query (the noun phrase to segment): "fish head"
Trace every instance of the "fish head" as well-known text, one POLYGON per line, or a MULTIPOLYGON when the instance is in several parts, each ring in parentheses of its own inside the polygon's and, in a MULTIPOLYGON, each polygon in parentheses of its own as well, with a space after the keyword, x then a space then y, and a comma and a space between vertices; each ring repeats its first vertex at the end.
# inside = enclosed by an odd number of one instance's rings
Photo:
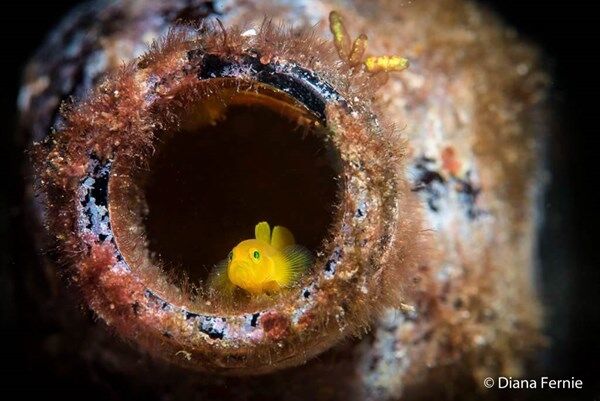
POLYGON ((227 271, 230 281, 234 284, 244 289, 249 290, 259 287, 264 283, 271 280, 273 265, 274 265, 273 258, 274 251, 270 245, 260 240, 252 239, 243 241, 236 246, 230 253, 228 257, 228 267, 227 271))

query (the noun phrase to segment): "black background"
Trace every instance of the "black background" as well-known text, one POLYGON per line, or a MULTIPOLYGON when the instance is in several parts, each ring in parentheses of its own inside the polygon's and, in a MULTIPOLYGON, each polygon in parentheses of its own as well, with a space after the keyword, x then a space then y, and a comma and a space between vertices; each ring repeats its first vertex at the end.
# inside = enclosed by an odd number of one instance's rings
MULTIPOLYGON (((548 311, 546 332, 551 340, 551 347, 541 356, 543 374, 557 378, 579 377, 584 380, 585 391, 537 394, 542 399, 593 399, 600 396, 600 338, 599 334, 600 296, 600 265, 598 261, 598 187, 600 116, 598 94, 600 19, 591 2, 577 1, 483 0, 523 35, 541 46, 545 52, 548 68, 553 74, 553 100, 555 107, 556 128, 549 149, 549 164, 553 177, 545 202, 546 220, 541 241, 541 292, 548 311)), ((23 151, 17 145, 13 129, 16 118, 16 97, 24 63, 59 19, 75 2, 33 1, 3 2, 0 18, 0 80, 0 135, 2 155, 0 202, 0 309, 2 313, 2 336, 0 344, 0 383, 4 380, 15 388, 21 383, 31 390, 20 393, 23 397, 37 387, 39 396, 65 396, 64 388, 69 383, 53 383, 51 373, 38 366, 24 365, 22 356, 27 350, 20 338, 27 337, 23 327, 18 325, 16 299, 19 286, 14 283, 20 264, 19 256, 25 246, 19 206, 22 196, 20 166, 23 162, 23 151)), ((9 393, 2 391, 0 397, 14 398, 9 393)))

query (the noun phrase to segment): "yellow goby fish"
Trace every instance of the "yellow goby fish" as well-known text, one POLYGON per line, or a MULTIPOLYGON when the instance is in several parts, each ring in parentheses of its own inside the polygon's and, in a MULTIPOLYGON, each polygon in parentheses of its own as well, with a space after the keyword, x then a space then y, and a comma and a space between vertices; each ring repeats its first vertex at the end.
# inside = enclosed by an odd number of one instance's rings
POLYGON ((255 227, 255 238, 242 241, 230 252, 227 259, 219 264, 210 280, 210 286, 219 291, 232 292, 237 286, 253 295, 268 293, 275 293, 294 284, 298 279, 311 265, 313 261, 311 253, 305 248, 296 244, 293 234, 286 228, 281 226, 275 226, 272 231, 267 222, 260 222, 255 227))

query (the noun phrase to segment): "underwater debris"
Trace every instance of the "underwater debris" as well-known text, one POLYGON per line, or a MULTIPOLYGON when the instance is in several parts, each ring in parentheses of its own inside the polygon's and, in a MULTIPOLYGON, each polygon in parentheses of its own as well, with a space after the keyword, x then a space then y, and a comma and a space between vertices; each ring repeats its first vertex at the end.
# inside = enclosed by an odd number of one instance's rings
MULTIPOLYGON (((454 383, 477 382, 482 375, 518 375, 539 339, 540 314, 531 276, 535 223, 527 213, 540 182, 532 173, 540 166, 531 149, 539 134, 530 125, 539 112, 545 90, 536 52, 518 41, 491 15, 470 2, 441 0, 396 8, 397 2, 348 1, 339 13, 330 13, 333 3, 303 0, 300 8, 280 1, 202 2, 146 0, 143 7, 126 7, 123 1, 95 3, 72 14, 30 64, 21 96, 21 126, 33 141, 38 199, 31 199, 55 247, 56 264, 67 267, 63 275, 77 285, 85 303, 111 331, 136 346, 115 354, 119 369, 143 383, 171 369, 179 379, 192 376, 190 389, 209 394, 215 375, 267 375, 257 391, 325 398, 331 393, 343 399, 396 399, 423 383, 428 390, 442 392, 454 383), (262 220, 285 221, 301 243, 315 252, 314 266, 288 291, 242 303, 223 303, 178 276, 183 272, 197 281, 208 279, 209 265, 226 254, 252 224, 262 220), (424 165, 413 193, 411 175, 421 156, 432 154, 441 165, 424 165), (449 187, 460 201, 441 208, 437 185, 449 187), (140 370, 138 347, 157 359, 149 359, 150 372, 140 370), (202 25, 177 25, 174 20, 203 17, 202 25), (406 67, 405 59, 393 54, 405 54, 412 68, 399 74, 388 74, 406 67), (365 56, 367 47, 391 56, 365 56), (354 335, 365 336, 362 343, 342 341, 354 335), (366 30, 352 41, 349 29, 366 30), (273 22, 254 23, 268 13, 273 22), (527 75, 517 71, 516 65, 528 65, 527 75), (204 371, 206 375, 188 375, 188 369, 204 371), (77 98, 59 111, 60 101, 77 98), (160 37, 148 52, 145 42, 160 37), (209 21, 218 14, 223 28, 209 21), (344 27, 340 14, 353 24, 344 27), (454 217, 468 216, 470 225, 454 217), (444 152, 449 143, 456 152, 444 152), (280 21, 297 28, 280 27, 280 21)), ((244 398, 246 383, 238 378, 223 390, 225 398, 244 398)), ((87 350, 88 357, 102 360, 96 348, 87 350)), ((109 340, 97 349, 110 352, 109 340)), ((72 286, 60 293, 75 293, 72 286)))

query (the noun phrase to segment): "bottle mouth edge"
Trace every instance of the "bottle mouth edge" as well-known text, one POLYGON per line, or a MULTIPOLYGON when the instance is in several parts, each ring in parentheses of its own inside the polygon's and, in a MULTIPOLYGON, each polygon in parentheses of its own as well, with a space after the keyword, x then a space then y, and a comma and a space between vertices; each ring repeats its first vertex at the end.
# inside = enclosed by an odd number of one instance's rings
MULTIPOLYGON (((72 219, 81 230, 68 240, 85 253, 69 260, 78 276, 92 287, 84 291, 92 308, 126 337, 131 337, 132 331, 148 333, 147 349, 160 348, 154 352, 164 355, 170 347, 179 347, 186 342, 193 357, 189 360, 177 363, 202 370, 231 371, 240 372, 254 369, 258 372, 276 370, 278 366, 299 363, 312 353, 305 351, 298 355, 299 342, 310 349, 315 344, 332 344, 369 323, 384 305, 381 301, 387 294, 381 268, 392 248, 398 212, 398 191, 408 191, 402 185, 392 138, 382 132, 382 126, 368 108, 353 110, 341 95, 333 95, 328 88, 324 111, 331 144, 340 152, 344 179, 343 196, 340 202, 340 218, 335 222, 334 238, 326 242, 331 254, 320 255, 322 262, 318 280, 301 289, 300 295, 292 305, 285 303, 260 311, 238 315, 203 314, 190 311, 179 296, 172 303, 150 289, 128 269, 123 267, 124 258, 116 252, 112 233, 87 229, 94 219, 105 229, 110 205, 86 204, 85 199, 99 200, 104 192, 108 203, 109 185, 113 164, 126 155, 120 165, 140 163, 139 155, 130 150, 136 146, 140 149, 150 145, 149 131, 140 129, 128 144, 118 141, 97 144, 82 151, 80 144, 63 143, 64 147, 78 152, 77 157, 70 157, 66 181, 47 176, 46 195, 58 205, 75 201, 80 205, 72 219), (202 366, 207 356, 218 357, 207 366, 202 366), (250 366, 247 355, 258 356, 250 366), (272 350, 276 348, 279 362, 273 359, 272 350), (156 346, 156 337, 165 343, 156 346), (100 148, 102 155, 94 154, 100 148)), ((121 89, 99 87, 103 97, 92 97, 92 101, 119 104, 129 89, 123 85, 134 85, 143 95, 132 98, 147 111, 168 110, 167 106, 182 86, 193 87, 204 80, 195 68, 186 64, 185 76, 163 83, 143 68, 135 71, 121 83, 121 89)), ((84 122, 92 134, 106 129, 106 122, 100 120, 84 122)), ((54 164, 58 145, 46 155, 45 165, 54 164)), ((152 126, 169 126, 168 112, 152 126)), ((278 67, 268 71, 281 72, 286 63, 277 59, 278 67)), ((149 122, 144 118, 128 122, 129 126, 149 122)), ((315 80, 306 85, 314 96, 315 80)), ((298 72, 296 64, 291 62, 290 67, 294 74, 298 72)), ((302 81, 303 77, 294 76, 292 82, 302 81)), ((71 127, 71 135, 82 127, 71 127)), ((49 225, 64 225, 56 220, 49 225)), ((136 337, 136 342, 142 344, 145 340, 136 337)), ((85 105, 75 112, 86 111, 85 105)), ((130 111, 141 111, 128 105, 130 111)), ((333 87, 316 85, 321 89, 333 87)), ((189 52, 184 56, 190 60, 189 52)))

